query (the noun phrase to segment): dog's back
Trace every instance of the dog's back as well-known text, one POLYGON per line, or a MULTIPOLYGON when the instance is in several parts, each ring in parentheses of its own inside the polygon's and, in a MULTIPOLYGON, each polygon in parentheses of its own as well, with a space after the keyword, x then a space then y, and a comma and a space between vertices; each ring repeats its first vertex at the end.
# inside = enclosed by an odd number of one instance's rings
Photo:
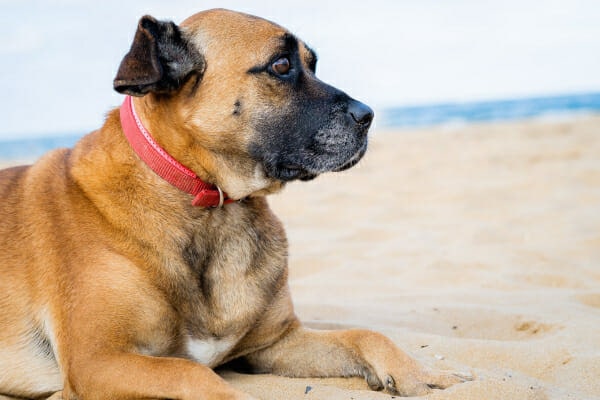
POLYGON ((60 187, 65 185, 64 167, 66 155, 65 151, 54 151, 32 166, 20 166, 0 171, 0 277, 0 390, 26 397, 55 392, 61 388, 63 383, 53 351, 49 331, 49 321, 46 315, 53 278, 52 263, 45 263, 46 258, 56 257, 49 244, 57 241, 55 214, 47 205, 51 203, 60 204, 64 196, 60 187))

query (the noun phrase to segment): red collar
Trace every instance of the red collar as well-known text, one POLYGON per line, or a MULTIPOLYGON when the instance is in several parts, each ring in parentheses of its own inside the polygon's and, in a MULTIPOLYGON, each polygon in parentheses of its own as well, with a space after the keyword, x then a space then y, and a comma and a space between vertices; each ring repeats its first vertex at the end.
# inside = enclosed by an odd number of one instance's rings
POLYGON ((135 152, 155 173, 174 186, 183 191, 195 196, 192 202, 192 206, 211 207, 219 207, 226 203, 233 202, 219 187, 202 181, 194 172, 177 161, 155 142, 151 135, 144 127, 135 111, 132 97, 127 95, 120 109, 120 118, 123 131, 128 141, 135 152))

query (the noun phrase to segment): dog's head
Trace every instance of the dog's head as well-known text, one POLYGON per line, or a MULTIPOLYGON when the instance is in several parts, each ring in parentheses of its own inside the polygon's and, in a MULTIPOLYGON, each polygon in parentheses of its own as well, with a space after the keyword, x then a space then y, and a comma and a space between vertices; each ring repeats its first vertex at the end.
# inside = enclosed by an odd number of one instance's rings
POLYGON ((292 179, 309 180, 324 172, 344 170, 356 164, 366 151, 368 130, 374 114, 369 107, 319 80, 315 75, 317 56, 308 46, 282 27, 260 18, 225 10, 211 10, 191 16, 179 26, 171 22, 162 22, 147 16, 141 19, 130 50, 121 63, 114 85, 116 91, 144 98, 137 101, 143 114, 142 119, 156 139, 173 156, 200 176, 219 186, 234 198, 273 191, 292 179))

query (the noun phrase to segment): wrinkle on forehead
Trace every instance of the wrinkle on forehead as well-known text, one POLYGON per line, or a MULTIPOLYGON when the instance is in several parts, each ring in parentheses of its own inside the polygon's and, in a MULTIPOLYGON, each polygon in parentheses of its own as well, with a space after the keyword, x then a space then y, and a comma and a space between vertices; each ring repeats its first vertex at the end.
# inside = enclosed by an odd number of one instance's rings
POLYGON ((237 58, 236 54, 245 54, 245 62, 257 62, 269 56, 282 46, 281 38, 287 35, 291 35, 287 30, 276 24, 264 19, 246 14, 220 9, 215 9, 198 13, 188 18, 180 25, 198 49, 210 59, 211 55, 220 58, 226 57, 231 60, 237 58))
POLYGON ((180 26, 193 34, 204 32, 204 35, 209 35, 216 39, 220 39, 224 41, 230 41, 243 42, 247 44, 257 40, 264 40, 268 38, 286 33, 286 29, 272 22, 265 19, 247 14, 221 9, 215 9, 198 13, 185 20, 180 26))
POLYGON ((217 56, 226 56, 236 59, 235 53, 243 52, 247 61, 258 63, 272 56, 275 52, 285 50, 294 51, 298 50, 305 63, 312 69, 316 63, 317 57, 316 53, 301 40, 280 25, 256 16, 224 9, 214 9, 198 13, 186 19, 181 25, 182 29, 186 32, 201 52, 213 53, 217 56))

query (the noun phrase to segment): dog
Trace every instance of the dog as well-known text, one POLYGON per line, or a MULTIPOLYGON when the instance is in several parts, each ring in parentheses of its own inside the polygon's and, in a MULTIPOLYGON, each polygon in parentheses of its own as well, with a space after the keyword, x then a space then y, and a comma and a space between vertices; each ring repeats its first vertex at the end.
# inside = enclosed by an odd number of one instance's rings
POLYGON ((123 105, 108 114, 103 127, 83 137, 72 149, 55 149, 30 166, 13 167, 0 172, 0 398, 103 399, 252 399, 229 385, 212 368, 237 359, 255 372, 295 377, 364 377, 371 389, 409 396, 420 395, 464 381, 468 377, 425 369, 384 336, 368 330, 322 331, 305 328, 295 316, 287 281, 287 240, 281 223, 270 210, 265 196, 281 190, 287 182, 312 179, 322 173, 348 169, 357 163, 366 151, 373 110, 316 78, 316 53, 283 27, 254 16, 218 9, 194 14, 180 25, 146 16, 140 19, 132 45, 119 67, 113 88, 126 95, 123 105))

